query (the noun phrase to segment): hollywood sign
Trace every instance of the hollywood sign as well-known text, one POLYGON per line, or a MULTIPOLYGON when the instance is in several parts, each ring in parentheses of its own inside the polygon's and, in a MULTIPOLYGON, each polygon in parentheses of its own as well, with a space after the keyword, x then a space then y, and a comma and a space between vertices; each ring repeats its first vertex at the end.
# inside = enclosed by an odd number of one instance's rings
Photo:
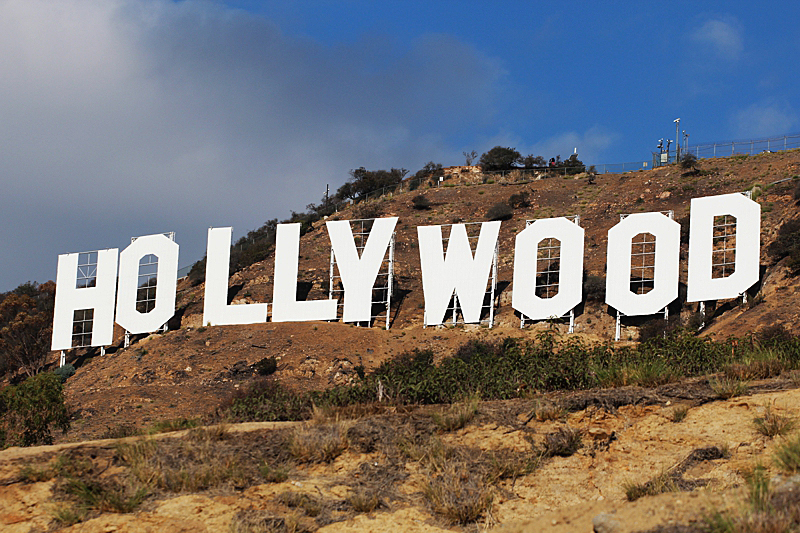
MULTIPOLYGON (((120 253, 115 249, 99 250, 88 274, 77 253, 59 255, 52 343, 52 350, 71 349, 77 313, 91 310, 91 341, 82 345, 105 346, 112 343, 114 321, 130 333, 151 333, 162 327, 175 313, 179 244, 162 234, 139 237, 120 253), (146 312, 137 311, 137 292, 140 288, 140 263, 149 256, 158 257, 154 305, 146 312), (83 277, 91 276, 92 283, 81 286, 79 274, 84 267, 83 277)), ((739 193, 692 199, 690 215, 687 301, 698 302, 738 297, 759 280, 760 205, 739 193), (723 214, 735 217, 735 259, 731 276, 713 277, 714 220, 723 214)), ((606 303, 625 316, 655 315, 678 297, 680 238, 680 224, 660 212, 630 214, 608 231, 606 303), (631 290, 632 238, 645 232, 654 236, 653 288, 642 295, 631 290)), ((564 316, 582 301, 584 229, 564 217, 537 220, 516 235, 511 306, 532 321, 564 316), (536 295, 537 257, 540 244, 546 238, 560 241, 558 291, 550 298, 536 295)), ((465 323, 478 323, 496 250, 501 222, 482 222, 474 253, 464 224, 452 225, 445 252, 441 225, 417 226, 425 309, 425 325, 440 325, 455 294, 465 323)), ((348 220, 325 222, 344 291, 343 322, 370 322, 372 290, 394 233, 398 217, 375 219, 360 255, 348 220)), ((337 320, 337 299, 302 301, 296 300, 300 229, 300 224, 282 224, 277 227, 271 320, 275 322, 337 320)), ((227 303, 232 228, 208 229, 203 325, 253 324, 268 321, 268 303, 231 305, 227 303)))

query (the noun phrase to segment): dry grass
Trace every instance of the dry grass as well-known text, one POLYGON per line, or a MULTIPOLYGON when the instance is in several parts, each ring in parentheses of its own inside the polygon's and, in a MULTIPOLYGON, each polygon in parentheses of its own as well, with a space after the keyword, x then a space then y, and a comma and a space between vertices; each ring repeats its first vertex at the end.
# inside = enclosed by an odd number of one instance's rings
POLYGON ((370 513, 380 506, 380 499, 376 493, 364 488, 362 488, 352 493, 348 496, 346 501, 351 505, 356 512, 365 513, 370 513))
POLYGON ((566 457, 573 455, 582 445, 583 432, 584 431, 566 426, 546 435, 543 444, 543 454, 546 458, 555 456, 566 457))
POLYGON ((634 501, 642 497, 647 496, 655 495, 667 492, 674 492, 680 490, 673 476, 666 470, 664 470, 654 478, 644 483, 638 483, 629 480, 623 483, 622 487, 628 501, 634 501))
POLYGON ((775 450, 774 461, 780 468, 789 473, 797 473, 800 469, 800 435, 799 435, 783 443, 775 450))
POLYGON ((772 410, 771 405, 766 405, 764 415, 753 419, 753 424, 757 432, 767 437, 772 438, 778 435, 785 436, 796 427, 796 423, 793 418, 776 414, 772 410))
POLYGON ((432 474, 425 482, 422 488, 423 495, 434 513, 440 516, 450 523, 465 525, 476 521, 492 510, 493 492, 491 487, 482 478, 471 473, 461 465, 451 464, 444 469, 432 474))
POLYGON ((448 408, 441 413, 433 413, 432 418, 434 424, 442 430, 448 432, 457 430, 466 426, 478 413, 478 408, 480 401, 479 395, 477 393, 469 396, 460 402, 454 403, 448 408))
POLYGON ((689 405, 678 405, 673 408, 670 412, 669 417, 671 421, 675 423, 679 423, 683 421, 686 417, 690 409, 689 405))
POLYGON ((122 443, 117 446, 117 455, 129 465, 132 476, 142 484, 170 492, 195 492, 223 485, 238 486, 246 486, 252 482, 254 476, 244 467, 242 459, 239 455, 218 445, 227 434, 218 428, 200 428, 191 432, 186 438, 173 442, 144 439, 130 443, 122 443))
POLYGON ((298 508, 304 511, 305 514, 310 517, 317 517, 322 513, 323 509, 322 503, 314 497, 308 494, 294 491, 284 491, 278 495, 278 501, 291 508, 298 508))
POLYGON ((749 390, 748 383, 740 379, 724 376, 719 378, 712 378, 709 382, 710 387, 717 397, 721 399, 728 399, 746 394, 749 390))
POLYGON ((727 378, 743 381, 758 379, 763 379, 780 375, 782 371, 786 370, 788 366, 784 361, 782 357, 782 353, 772 349, 757 349, 749 352, 746 357, 742 362, 728 365, 724 369, 724 373, 727 378))
POLYGON ((318 462, 323 463, 330 463, 348 448, 349 442, 347 436, 347 430, 350 425, 343 422, 334 422, 315 425, 305 424, 297 428, 292 435, 289 445, 289 451, 293 458, 299 462, 304 463, 318 462))
POLYGON ((539 422, 564 420, 567 415, 567 410, 555 403, 547 402, 542 403, 537 401, 534 406, 530 414, 531 419, 535 418, 539 422))
POLYGON ((316 525, 312 523, 308 523, 296 514, 291 514, 284 517, 271 515, 265 511, 254 510, 238 511, 231 521, 229 529, 230 533, 304 533, 316 530, 316 525))
POLYGON ((272 483, 277 483, 287 481, 290 469, 288 465, 273 466, 265 461, 259 468, 260 473, 265 480, 272 483))

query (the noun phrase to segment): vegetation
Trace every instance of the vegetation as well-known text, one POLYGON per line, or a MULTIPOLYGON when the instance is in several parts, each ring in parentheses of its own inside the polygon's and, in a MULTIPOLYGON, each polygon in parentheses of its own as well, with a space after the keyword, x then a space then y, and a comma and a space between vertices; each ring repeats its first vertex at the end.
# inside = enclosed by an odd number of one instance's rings
POLYGON ((50 444, 54 441, 51 432, 54 427, 65 431, 69 428, 69 417, 64 401, 61 379, 53 373, 41 373, 26 380, 18 385, 5 387, 0 393, 0 447, 15 445, 28 446, 39 444, 50 444))
POLYGON ((775 262, 788 257, 787 266, 792 274, 796 275, 800 274, 800 218, 794 218, 782 224, 778 231, 776 239, 768 246, 767 251, 775 262))
POLYGON ((753 424, 758 433, 771 438, 779 435, 784 436, 793 430, 796 426, 794 419, 774 413, 769 405, 766 405, 764 415, 753 419, 753 424))
POLYGON ((430 209, 431 204, 427 197, 421 194, 413 197, 412 200, 412 205, 414 209, 419 210, 426 210, 430 209))
POLYGON ((561 337, 553 331, 540 332, 534 341, 512 338, 492 342, 473 340, 463 345, 452 355, 435 364, 430 350, 413 350, 383 363, 371 373, 366 373, 351 385, 334 387, 328 390, 296 393, 269 379, 258 381, 249 389, 240 393, 219 409, 218 416, 236 421, 267 420, 300 420, 310 418, 314 405, 334 408, 377 401, 379 389, 383 398, 397 404, 438 404, 459 402, 473 393, 483 400, 522 397, 529 391, 573 390, 624 385, 654 386, 687 377, 720 373, 709 381, 709 393, 724 398, 747 393, 746 381, 724 376, 722 370, 753 360, 753 354, 768 351, 779 356, 780 366, 772 369, 776 372, 800 368, 800 339, 791 336, 755 337, 722 341, 696 337, 686 330, 677 330, 665 336, 659 336, 634 346, 613 346, 609 344, 589 344, 575 337, 561 337))
POLYGON ((482 171, 495 171, 510 170, 517 167, 515 166, 521 162, 522 158, 519 152, 513 148, 496 146, 487 152, 481 155, 479 162, 482 171))
POLYGON ((55 284, 51 281, 40 285, 34 282, 28 282, 7 293, 0 294, 0 375, 19 369, 30 377, 40 372, 46 365, 50 347, 55 294, 55 284))
POLYGON ((521 208, 530 207, 529 195, 526 191, 522 191, 518 193, 511 194, 508 201, 508 205, 514 209, 521 208))
POLYGON ((487 220, 494 221, 510 220, 513 216, 513 210, 508 204, 500 202, 494 205, 487 211, 486 216, 487 220))
POLYGON ((432 418, 437 427, 446 432, 458 430, 466 426, 478 413, 478 407, 480 400, 478 394, 472 394, 463 400, 452 404, 443 413, 433 413, 432 418))

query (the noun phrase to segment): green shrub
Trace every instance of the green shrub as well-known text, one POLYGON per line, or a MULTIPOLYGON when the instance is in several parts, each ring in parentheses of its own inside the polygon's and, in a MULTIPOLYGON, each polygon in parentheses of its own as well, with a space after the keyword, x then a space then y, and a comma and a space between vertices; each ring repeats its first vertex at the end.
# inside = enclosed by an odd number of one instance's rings
POLYGON ((29 446, 39 444, 50 444, 54 441, 50 431, 54 427, 66 431, 69 427, 69 416, 65 405, 61 378, 53 373, 41 373, 28 379, 16 386, 8 386, 0 392, 0 446, 16 445, 29 446))
POLYGON ((65 364, 65 365, 57 368, 54 372, 60 379, 62 384, 66 382, 68 378, 74 375, 76 371, 75 367, 71 364, 65 364))

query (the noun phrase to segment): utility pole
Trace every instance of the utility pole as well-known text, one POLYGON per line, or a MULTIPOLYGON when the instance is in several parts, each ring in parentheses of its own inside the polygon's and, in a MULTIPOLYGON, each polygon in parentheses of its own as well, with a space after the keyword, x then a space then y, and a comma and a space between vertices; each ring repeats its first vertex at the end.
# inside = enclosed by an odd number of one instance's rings
POLYGON ((685 132, 685 130, 681 133, 683 133, 684 141, 684 152, 687 153, 688 153, 688 140, 689 134, 685 132))
POLYGON ((678 118, 673 121, 676 123, 676 135, 675 139, 676 145, 676 163, 680 163, 680 144, 681 146, 679 132, 680 118, 678 118))

